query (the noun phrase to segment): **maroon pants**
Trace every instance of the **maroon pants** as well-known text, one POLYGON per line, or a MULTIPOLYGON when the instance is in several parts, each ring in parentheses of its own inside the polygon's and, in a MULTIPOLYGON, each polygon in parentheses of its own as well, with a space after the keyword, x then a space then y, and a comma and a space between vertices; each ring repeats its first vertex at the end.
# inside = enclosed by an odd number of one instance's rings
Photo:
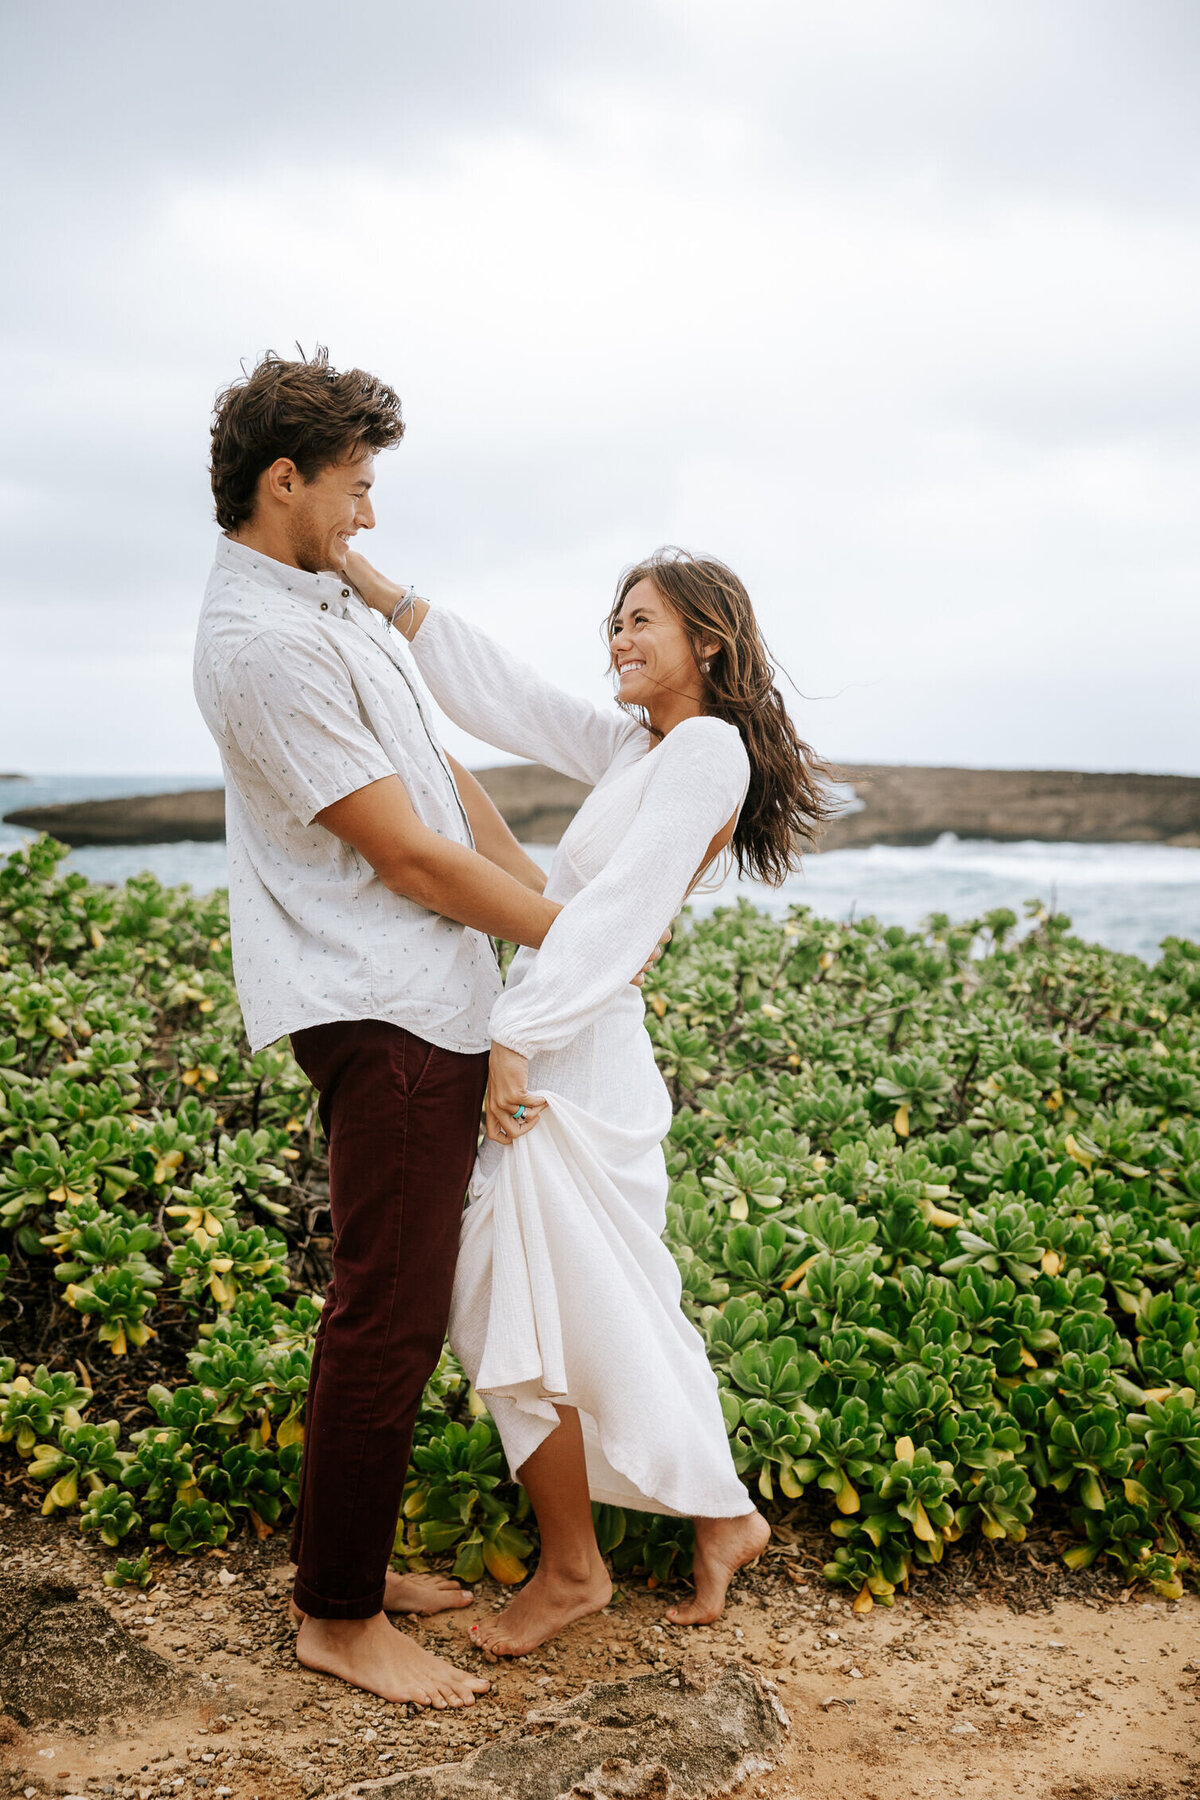
POLYGON ((319 1092, 319 1111, 329 1145, 333 1272, 316 1339, 309 1388, 299 1502, 292 1544, 297 1606, 314 1617, 364 1619, 380 1611, 421 1393, 443 1349, 464 1197, 475 1153, 488 1061, 487 1053, 461 1054, 437 1048, 392 1024, 370 1020, 309 1027, 292 1034, 294 1056, 319 1092))

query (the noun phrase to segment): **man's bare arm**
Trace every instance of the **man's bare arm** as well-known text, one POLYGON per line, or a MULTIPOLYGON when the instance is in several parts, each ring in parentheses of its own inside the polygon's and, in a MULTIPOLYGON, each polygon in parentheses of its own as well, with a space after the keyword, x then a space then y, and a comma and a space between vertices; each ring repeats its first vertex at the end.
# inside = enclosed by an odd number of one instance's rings
POLYGON ((500 868, 504 869, 524 885, 540 894, 544 890, 546 875, 517 841, 495 804, 475 776, 452 757, 447 756, 472 830, 477 850, 500 868))
POLYGON ((435 912, 490 935, 537 948, 561 908, 476 851, 441 836, 420 822, 398 775, 375 781, 319 812, 316 820, 364 856, 388 888, 435 912))

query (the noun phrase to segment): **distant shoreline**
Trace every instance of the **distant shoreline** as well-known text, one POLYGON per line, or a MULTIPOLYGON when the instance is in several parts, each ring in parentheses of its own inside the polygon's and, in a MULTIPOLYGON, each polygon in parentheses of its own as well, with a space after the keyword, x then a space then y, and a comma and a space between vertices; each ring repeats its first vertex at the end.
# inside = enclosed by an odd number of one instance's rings
MULTIPOLYGON (((911 766, 846 764, 839 771, 862 805, 832 822, 822 841, 821 849, 861 848, 875 844, 924 845, 944 834, 1001 841, 1134 842, 1200 847, 1200 777, 1055 771, 983 770, 911 766)), ((49 833, 73 847, 221 840, 225 836, 223 788, 213 788, 14 809, 4 814, 4 823, 49 833)), ((586 785, 536 765, 520 764, 475 771, 517 837, 527 843, 556 844, 588 792, 586 785)))

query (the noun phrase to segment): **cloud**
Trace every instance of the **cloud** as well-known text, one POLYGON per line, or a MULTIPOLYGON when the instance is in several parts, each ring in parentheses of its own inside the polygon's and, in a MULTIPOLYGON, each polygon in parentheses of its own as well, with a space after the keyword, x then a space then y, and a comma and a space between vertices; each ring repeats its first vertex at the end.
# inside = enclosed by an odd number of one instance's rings
POLYGON ((192 767, 209 752, 188 711, 188 642, 213 538, 204 467, 208 406, 243 357, 299 339, 384 372, 403 392, 409 436, 381 465, 373 557, 499 629, 566 683, 604 695, 595 631, 620 567, 665 540, 712 550, 744 573, 780 661, 812 700, 794 700, 805 734, 843 759, 1200 769, 1183 671, 1195 661, 1196 486, 1198 126, 1186 98, 1200 22, 1187 5, 888 4, 719 7, 700 0, 590 10, 462 0, 444 7, 148 8, 62 8, 21 17, 25 82, 3 127, 27 174, 11 205, 26 269, 5 310, 10 430, 0 483, 9 554, 1 616, 16 677, 0 730, 0 766, 192 767), (70 695, 72 730, 56 740, 41 725, 50 693, 70 695))

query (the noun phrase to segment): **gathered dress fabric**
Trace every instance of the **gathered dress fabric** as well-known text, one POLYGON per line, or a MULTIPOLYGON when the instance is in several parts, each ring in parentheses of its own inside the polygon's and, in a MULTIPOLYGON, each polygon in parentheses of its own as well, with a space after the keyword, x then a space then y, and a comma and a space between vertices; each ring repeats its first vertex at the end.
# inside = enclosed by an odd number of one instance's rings
POLYGON ((496 1422, 511 1469, 518 1470, 558 1424, 557 1405, 579 1409, 593 1501, 700 1518, 741 1516, 754 1509, 732 1463, 714 1375, 700 1334, 682 1312, 680 1275, 662 1239, 668 1186, 662 1143, 671 1125, 671 1100, 655 1063, 636 976, 673 920, 716 837, 745 800, 750 766, 737 728, 709 716, 684 720, 659 743, 631 717, 561 692, 485 634, 445 609, 431 608, 411 645, 419 668, 438 704, 454 722, 496 747, 550 766, 593 787, 556 849, 545 892, 563 907, 538 951, 519 949, 491 1018, 492 1038, 529 1058, 529 1091, 547 1103, 535 1127, 508 1145, 486 1141, 476 1163, 464 1215, 449 1327, 451 1344, 496 1422))

